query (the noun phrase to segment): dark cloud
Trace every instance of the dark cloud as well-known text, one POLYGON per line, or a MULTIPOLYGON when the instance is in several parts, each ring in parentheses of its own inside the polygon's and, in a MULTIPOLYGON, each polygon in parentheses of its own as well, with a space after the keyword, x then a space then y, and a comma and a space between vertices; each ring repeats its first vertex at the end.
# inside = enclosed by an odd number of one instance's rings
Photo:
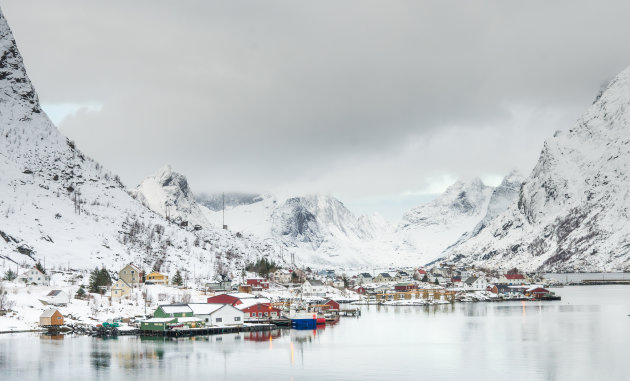
POLYGON ((527 170, 533 166, 544 139, 556 129, 568 127, 590 103, 602 83, 630 64, 629 2, 574 1, 492 2, 348 1, 318 2, 274 1, 110 1, 106 2, 5 0, 2 5, 44 104, 97 103, 102 107, 83 110, 65 119, 59 127, 84 150, 119 174, 130 187, 166 162, 187 175, 193 188, 200 191, 241 190, 331 191, 349 198, 425 190, 444 177, 501 175, 513 168, 527 170))

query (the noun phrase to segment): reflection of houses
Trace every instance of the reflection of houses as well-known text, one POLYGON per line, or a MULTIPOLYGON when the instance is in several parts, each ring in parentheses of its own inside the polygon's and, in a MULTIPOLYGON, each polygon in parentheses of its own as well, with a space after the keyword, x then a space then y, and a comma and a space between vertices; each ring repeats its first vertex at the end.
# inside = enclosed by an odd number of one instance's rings
POLYGON ((270 331, 257 331, 245 333, 243 337, 245 341, 254 341, 263 342, 272 340, 281 337, 281 330, 274 330, 270 331))
POLYGON ((320 297, 325 296, 326 292, 326 287, 322 281, 318 280, 310 279, 312 280, 307 280, 303 283, 301 288, 303 296, 320 297))
POLYGON ((64 324, 64 319, 62 314, 56 309, 52 308, 44 311, 40 316, 40 326, 60 326, 64 324))
POLYGON ((168 283, 168 276, 155 271, 150 273, 145 277, 145 283, 148 284, 158 284, 167 285, 168 283))
POLYGON ((129 284, 122 279, 119 279, 112 285, 111 290, 111 297, 114 298, 120 298, 131 294, 132 288, 129 284))
POLYGON ((120 270, 118 274, 120 279, 124 280, 126 283, 132 287, 134 287, 142 283, 142 277, 143 275, 142 270, 133 264, 127 264, 124 268, 120 270))
POLYGON ((23 281, 28 284, 43 285, 49 285, 50 281, 50 277, 46 274, 43 273, 35 267, 34 267, 20 275, 19 279, 23 281))

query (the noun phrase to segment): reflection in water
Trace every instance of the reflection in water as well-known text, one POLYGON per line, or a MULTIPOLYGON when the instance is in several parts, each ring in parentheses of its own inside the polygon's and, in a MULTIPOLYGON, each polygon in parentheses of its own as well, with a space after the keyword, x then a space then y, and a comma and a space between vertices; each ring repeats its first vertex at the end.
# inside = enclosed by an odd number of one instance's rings
POLYGON ((630 286, 599 286, 595 287, 564 287, 561 302, 464 303, 434 306, 364 306, 361 318, 342 318, 338 324, 321 329, 301 331, 281 329, 271 331, 172 339, 155 337, 123 337, 111 339, 66 336, 56 337, 27 334, 0 335, 0 379, 26 381, 44 378, 86 380, 97 379, 153 381, 191 379, 246 379, 250 378, 307 379, 359 379, 364 380, 409 379, 459 379, 476 380, 499 379, 509 374, 511 379, 528 380, 557 379, 627 380, 627 354, 630 350, 630 286))

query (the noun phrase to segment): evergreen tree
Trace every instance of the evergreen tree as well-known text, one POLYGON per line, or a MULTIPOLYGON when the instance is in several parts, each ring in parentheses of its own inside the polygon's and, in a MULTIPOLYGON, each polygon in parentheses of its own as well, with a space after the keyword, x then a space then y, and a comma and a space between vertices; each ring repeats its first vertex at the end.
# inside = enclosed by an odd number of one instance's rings
POLYGON ((74 298, 81 299, 85 298, 86 294, 86 292, 83 285, 81 285, 77 292, 74 298))
POLYGON ((112 283, 111 277, 108 271, 104 267, 100 269, 96 268, 90 273, 90 275, 88 287, 90 292, 97 293, 101 292, 101 287, 106 286, 110 286, 112 283))
POLYGON ((434 285, 439 285, 439 282, 437 278, 436 278, 434 283, 436 284, 434 285))
POLYGON ((427 282, 428 284, 429 280, 428 275, 426 274, 424 274, 424 277, 422 279, 423 282, 427 282))
POLYGON ((35 266, 35 268, 39 270, 42 274, 46 274, 46 272, 40 261, 38 261, 35 266))
POLYGON ((10 269, 7 271, 6 271, 4 276, 3 279, 8 281, 12 281, 16 279, 17 278, 17 274, 10 269))
POLYGON ((172 283, 177 286, 182 286, 183 284, 183 279, 180 271, 179 268, 176 272, 176 273, 172 280, 172 283))

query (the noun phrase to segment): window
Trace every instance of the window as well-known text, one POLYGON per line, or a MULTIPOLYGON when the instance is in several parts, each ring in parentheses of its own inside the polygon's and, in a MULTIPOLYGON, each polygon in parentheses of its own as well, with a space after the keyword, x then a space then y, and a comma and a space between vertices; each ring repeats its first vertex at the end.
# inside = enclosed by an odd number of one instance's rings
POLYGON ((216 318, 216 322, 222 322, 222 318, 216 318))
POLYGON ((208 322, 210 320, 207 318, 205 318, 205 322, 208 322))
POLYGON ((234 321, 239 321, 242 319, 239 317, 234 317, 234 321))
POLYGON ((63 317, 59 316, 58 315, 57 320, 61 320, 62 318, 63 317))
POLYGON ((262 312, 259 312, 258 315, 260 317, 262 317, 262 312))
POLYGON ((255 312, 251 312, 250 315, 250 316, 255 317, 256 315, 256 313, 255 312))

